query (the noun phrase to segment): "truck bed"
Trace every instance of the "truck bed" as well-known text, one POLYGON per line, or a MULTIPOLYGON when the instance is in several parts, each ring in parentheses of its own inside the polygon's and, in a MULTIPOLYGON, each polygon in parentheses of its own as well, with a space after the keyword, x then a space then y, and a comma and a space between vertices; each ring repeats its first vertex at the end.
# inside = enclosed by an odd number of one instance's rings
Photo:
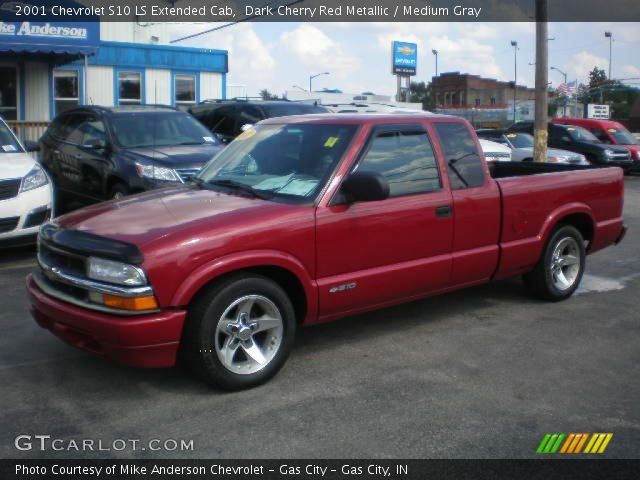
POLYGON ((551 230, 560 220, 571 217, 584 227, 583 237, 589 241, 587 253, 592 253, 615 242, 619 236, 623 225, 622 213, 624 188, 623 171, 617 167, 581 166, 506 162, 502 162, 491 167, 491 174, 499 187, 502 206, 502 227, 500 237, 501 256, 496 278, 502 278, 528 271, 538 260, 551 230))

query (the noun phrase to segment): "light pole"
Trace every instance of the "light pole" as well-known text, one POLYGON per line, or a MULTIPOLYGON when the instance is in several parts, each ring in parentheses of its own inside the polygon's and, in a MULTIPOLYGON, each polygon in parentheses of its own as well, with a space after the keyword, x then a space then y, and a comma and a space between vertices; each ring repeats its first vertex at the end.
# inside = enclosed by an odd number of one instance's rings
POLYGON ((611 31, 606 31, 604 35, 605 35, 605 38, 609 38, 609 61, 608 76, 608 80, 611 80, 612 68, 612 46, 613 36, 611 31))
POLYGON ((311 94, 312 90, 312 81, 313 79, 322 75, 328 75, 331 73, 329 72, 324 72, 313 75, 312 74, 309 78, 309 91, 311 94))
POLYGON ((513 119, 514 125, 516 122, 516 109, 517 87, 517 55, 518 45, 517 41, 512 40, 510 45, 514 47, 514 80, 513 103, 513 119))
POLYGON ((436 87, 437 80, 438 74, 438 50, 432 48, 432 52, 435 57, 435 82, 433 86, 434 98, 434 107, 437 107, 438 99, 436 87))

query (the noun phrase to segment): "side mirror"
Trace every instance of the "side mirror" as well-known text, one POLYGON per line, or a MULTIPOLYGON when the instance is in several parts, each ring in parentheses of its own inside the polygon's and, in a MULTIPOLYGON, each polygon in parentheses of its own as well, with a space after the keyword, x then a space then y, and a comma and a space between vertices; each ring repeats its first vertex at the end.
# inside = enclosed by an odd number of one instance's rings
POLYGON ((341 187, 341 191, 347 198, 350 202, 359 201, 378 201, 388 199, 390 192, 390 188, 388 182, 383 176, 375 172, 357 171, 350 174, 344 181, 341 187))
POLYGON ((39 143, 31 140, 25 140, 24 143, 25 150, 28 152, 36 152, 40 151, 40 148, 39 143))

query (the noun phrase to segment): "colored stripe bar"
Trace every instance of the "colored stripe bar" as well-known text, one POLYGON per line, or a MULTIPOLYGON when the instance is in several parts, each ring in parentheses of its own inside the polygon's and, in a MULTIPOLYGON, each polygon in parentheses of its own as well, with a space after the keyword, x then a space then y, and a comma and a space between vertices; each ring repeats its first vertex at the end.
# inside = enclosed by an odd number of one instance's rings
POLYGON ((539 454, 543 453, 545 447, 547 443, 551 436, 549 433, 545 435, 538 447, 537 452, 539 454))
POLYGON ((581 453, 582 448, 586 441, 589 436, 589 433, 582 433, 581 436, 581 438, 574 452, 575 454, 581 453))
POLYGON ((563 432, 561 435, 560 433, 555 443, 552 448, 551 447, 550 453, 555 454, 559 448, 561 444, 563 439, 565 438, 565 434, 563 432))
POLYGON ((569 447, 573 441, 575 437, 575 433, 571 433, 567 438, 560 452, 562 454, 566 453, 569 447))
POLYGON ((568 454, 570 454, 574 453, 574 451, 577 445, 581 438, 581 434, 576 434, 572 443, 567 451, 568 454))
POLYGON ((612 433, 607 433, 605 439, 600 447, 600 448, 597 453, 600 454, 604 453, 604 452, 610 441, 613 435, 612 433))
POLYGON ((594 433, 588 443, 585 449, 584 453, 591 453, 592 448, 594 444, 598 437, 598 433, 594 433))
POLYGON ((550 453, 554 453, 551 451, 558 437, 558 434, 553 434, 549 440, 544 450, 544 451, 545 454, 550 453))
POLYGON ((594 444, 590 453, 596 453, 600 447, 606 436, 606 434, 599 433, 597 438, 594 444))

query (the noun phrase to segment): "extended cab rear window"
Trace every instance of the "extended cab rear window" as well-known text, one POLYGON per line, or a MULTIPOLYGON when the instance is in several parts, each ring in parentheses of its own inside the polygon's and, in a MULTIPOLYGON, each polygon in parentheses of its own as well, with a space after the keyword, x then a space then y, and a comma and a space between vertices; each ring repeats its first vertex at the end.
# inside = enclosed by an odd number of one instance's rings
POLYGON ((441 145, 447 167, 448 175, 452 190, 479 187, 484 184, 485 176, 483 165, 474 140, 466 125, 462 123, 452 122, 435 122, 434 127, 441 145))

